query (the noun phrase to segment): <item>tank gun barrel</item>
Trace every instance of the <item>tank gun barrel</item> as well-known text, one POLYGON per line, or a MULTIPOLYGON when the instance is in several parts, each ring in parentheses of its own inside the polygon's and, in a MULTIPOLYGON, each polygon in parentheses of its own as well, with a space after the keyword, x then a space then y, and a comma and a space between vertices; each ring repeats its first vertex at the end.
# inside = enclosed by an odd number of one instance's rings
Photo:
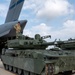
POLYGON ((42 43, 42 45, 47 47, 51 45, 55 45, 55 46, 60 48, 64 50, 67 50, 65 49, 70 50, 75 50, 75 40, 68 40, 64 41, 56 41, 52 42, 42 43))
POLYGON ((42 36, 41 39, 51 38, 51 35, 46 35, 48 36, 42 36))
POLYGON ((61 48, 65 50, 66 49, 70 50, 74 50, 75 48, 75 39, 70 39, 72 40, 60 41, 56 41, 55 44, 56 46, 61 48))
POLYGON ((44 46, 54 45, 54 42, 49 42, 45 43, 40 44, 44 46))

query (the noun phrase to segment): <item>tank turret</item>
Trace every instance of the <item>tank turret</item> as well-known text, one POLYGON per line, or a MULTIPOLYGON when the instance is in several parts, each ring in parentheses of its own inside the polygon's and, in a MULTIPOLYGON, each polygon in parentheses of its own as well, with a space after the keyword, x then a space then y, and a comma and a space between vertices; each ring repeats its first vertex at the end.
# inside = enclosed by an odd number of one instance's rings
POLYGON ((43 39, 50 38, 51 36, 50 35, 41 37, 39 34, 36 34, 34 38, 31 38, 27 36, 25 36, 21 34, 20 34, 17 36, 19 37, 13 40, 8 40, 7 43, 8 48, 12 48, 23 49, 46 49, 48 46, 53 44, 53 42, 48 42, 43 39))
POLYGON ((72 38, 69 39, 65 41, 56 41, 56 44, 54 44, 58 47, 59 47, 64 50, 75 50, 75 39, 70 39, 72 38))
POLYGON ((16 39, 12 40, 8 40, 7 43, 7 47, 9 48, 13 48, 17 49, 15 48, 20 49, 45 49, 50 45, 55 45, 57 47, 61 48, 63 50, 74 50, 75 48, 75 39, 69 39, 65 41, 59 41, 61 40, 58 41, 48 42, 43 39, 50 38, 52 37, 50 35, 46 36, 42 36, 42 37, 38 34, 35 35, 34 38, 33 38, 26 36, 25 36, 20 33, 19 33, 16 39))

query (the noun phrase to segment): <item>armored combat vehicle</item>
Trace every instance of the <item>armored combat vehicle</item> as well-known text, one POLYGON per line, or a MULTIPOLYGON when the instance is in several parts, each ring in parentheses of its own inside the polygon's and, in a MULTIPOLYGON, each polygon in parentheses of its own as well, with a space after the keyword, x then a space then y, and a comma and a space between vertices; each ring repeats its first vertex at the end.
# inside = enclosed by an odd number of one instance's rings
POLYGON ((43 39, 48 38, 51 36, 46 36, 42 37, 38 34, 36 34, 34 38, 32 38, 27 36, 21 35, 23 34, 18 34, 18 37, 16 39, 12 40, 8 40, 5 48, 3 48, 1 58, 2 61, 5 69, 10 71, 13 72, 18 73, 18 75, 49 75, 62 74, 66 74, 68 75, 72 73, 72 69, 73 71, 75 68, 75 57, 72 53, 68 51, 64 51, 59 49, 52 49, 54 50, 50 49, 46 50, 47 47, 54 44, 52 43, 54 42, 48 42, 43 39))
POLYGON ((75 50, 75 39, 69 38, 71 39, 69 39, 65 41, 56 41, 56 46, 59 47, 64 50, 71 50, 69 51, 75 50))

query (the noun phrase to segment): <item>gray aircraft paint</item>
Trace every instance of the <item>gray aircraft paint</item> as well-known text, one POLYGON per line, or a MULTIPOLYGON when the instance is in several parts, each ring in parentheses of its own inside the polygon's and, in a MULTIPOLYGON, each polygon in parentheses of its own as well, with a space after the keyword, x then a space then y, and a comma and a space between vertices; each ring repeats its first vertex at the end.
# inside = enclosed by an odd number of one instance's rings
POLYGON ((16 32, 14 28, 14 24, 15 25, 19 22, 20 22, 21 28, 21 32, 23 32, 23 30, 27 22, 27 20, 20 20, 18 21, 19 16, 24 2, 24 0, 11 0, 8 12, 6 17, 5 22, 4 24, 0 25, 0 55, 2 53, 2 49, 5 47, 5 43, 7 40, 8 39, 16 37, 16 32))
MULTIPOLYGON (((15 22, 9 22, 5 24, 1 25, 0 26, 0 37, 6 35, 7 34, 13 36, 17 35, 15 33, 14 25, 15 25, 19 22, 17 21, 13 21, 15 22), (9 33, 12 32, 11 34, 9 33)), ((20 20, 22 21, 18 21, 20 22, 22 30, 23 32, 23 29, 27 21, 25 20, 20 20)))
POLYGON ((21 11, 24 1, 25 0, 11 0, 11 1, 8 12, 5 22, 5 23, 13 21, 17 21, 19 17, 19 15, 21 11))
POLYGON ((24 0, 11 0, 9 8, 6 19, 4 24, 0 25, 0 37, 7 36, 7 37, 10 36, 8 37, 16 36, 15 29, 14 30, 14 25, 15 25, 19 22, 20 22, 22 29, 22 33, 23 31, 25 24, 26 26, 27 20, 22 20, 18 21, 19 16, 24 2, 24 0))

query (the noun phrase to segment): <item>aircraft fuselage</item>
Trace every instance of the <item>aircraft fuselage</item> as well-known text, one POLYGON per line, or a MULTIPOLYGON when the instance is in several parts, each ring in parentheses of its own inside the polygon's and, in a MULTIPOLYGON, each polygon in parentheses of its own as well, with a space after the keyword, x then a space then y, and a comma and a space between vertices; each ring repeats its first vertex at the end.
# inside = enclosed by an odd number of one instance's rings
POLYGON ((26 20, 22 20, 20 21, 16 21, 10 22, 0 25, 0 55, 2 51, 2 48, 5 48, 5 45, 8 39, 15 39, 16 37, 16 31, 14 27, 18 22, 20 22, 21 30, 22 33, 23 31, 23 30, 27 22, 26 20))

